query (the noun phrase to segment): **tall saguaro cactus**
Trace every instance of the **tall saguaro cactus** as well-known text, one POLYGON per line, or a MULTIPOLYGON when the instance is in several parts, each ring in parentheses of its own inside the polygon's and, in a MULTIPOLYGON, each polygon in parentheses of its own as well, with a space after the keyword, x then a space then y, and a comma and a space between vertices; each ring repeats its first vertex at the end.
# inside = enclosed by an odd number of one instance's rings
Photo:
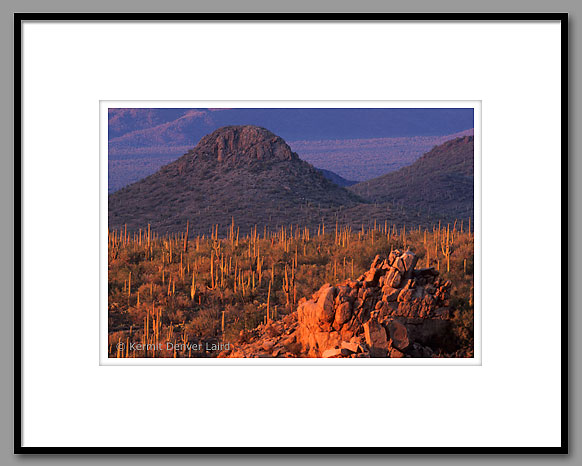
POLYGON ((186 232, 184 238, 184 243, 183 248, 185 254, 188 250, 188 246, 189 228, 189 221, 187 221, 186 232))

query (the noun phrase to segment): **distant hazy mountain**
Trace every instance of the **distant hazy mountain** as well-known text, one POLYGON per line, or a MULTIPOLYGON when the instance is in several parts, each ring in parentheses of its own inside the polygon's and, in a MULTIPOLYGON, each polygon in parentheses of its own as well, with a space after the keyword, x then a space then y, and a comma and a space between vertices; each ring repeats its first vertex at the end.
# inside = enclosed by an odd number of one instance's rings
POLYGON ((122 108, 118 109, 110 109, 108 117, 108 136, 109 140, 131 132, 151 128, 178 119, 186 113, 188 109, 166 109, 162 108, 158 109, 138 108, 122 108))
POLYGON ((330 108, 316 109, 286 108, 249 109, 240 108, 236 109, 109 109, 109 155, 161 153, 159 148, 194 146, 203 136, 220 127, 231 125, 255 125, 267 128, 288 141, 299 140, 321 140, 383 138, 417 136, 437 136, 459 132, 473 127, 473 109, 386 109, 378 108, 352 109, 330 108))

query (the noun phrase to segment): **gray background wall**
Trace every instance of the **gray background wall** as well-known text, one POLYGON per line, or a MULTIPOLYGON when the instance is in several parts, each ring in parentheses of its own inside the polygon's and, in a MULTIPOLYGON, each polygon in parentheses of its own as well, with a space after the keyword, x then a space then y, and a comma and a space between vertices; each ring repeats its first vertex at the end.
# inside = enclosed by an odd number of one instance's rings
POLYGON ((581 137, 578 131, 581 101, 574 83, 580 82, 581 74, 579 19, 582 15, 582 3, 576 0, 491 0, 484 2, 461 0, 418 0, 390 1, 368 0, 295 0, 286 2, 273 0, 222 0, 206 1, 184 0, 167 0, 160 2, 149 0, 101 0, 97 2, 83 2, 78 0, 26 1, 4 0, 0 3, 0 45, 1 55, 0 76, 2 83, 0 90, 0 201, 0 274, 1 319, 0 326, 0 362, 2 369, 0 380, 0 465, 21 463, 76 464, 82 461, 92 464, 156 464, 160 463, 233 464, 264 465, 271 464, 386 464, 465 464, 470 461, 479 464, 551 464, 556 463, 579 464, 582 460, 580 441, 581 412, 580 404, 574 395, 582 391, 580 363, 581 343, 577 336, 582 333, 580 316, 577 311, 582 309, 582 292, 579 286, 582 258, 580 244, 573 239, 582 237, 580 200, 582 188, 575 181, 582 178, 582 165, 580 158, 581 137), (14 253, 13 108, 13 12, 132 12, 136 11, 154 12, 434 12, 568 12, 570 16, 569 25, 570 55, 570 149, 569 230, 571 241, 568 248, 570 291, 569 301, 570 313, 570 455, 566 457, 540 455, 535 457, 489 456, 474 457, 424 456, 357 457, 353 456, 316 457, 300 456, 273 457, 239 456, 176 456, 169 458, 151 455, 139 457, 105 456, 68 457, 50 456, 13 456, 13 360, 14 253))

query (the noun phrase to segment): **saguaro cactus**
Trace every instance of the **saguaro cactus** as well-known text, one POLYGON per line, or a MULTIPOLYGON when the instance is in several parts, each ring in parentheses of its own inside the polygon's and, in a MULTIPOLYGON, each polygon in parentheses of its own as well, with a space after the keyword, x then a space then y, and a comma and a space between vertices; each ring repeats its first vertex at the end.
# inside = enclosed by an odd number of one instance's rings
POLYGON ((447 272, 451 271, 450 270, 450 231, 449 225, 447 225, 447 232, 445 237, 444 233, 441 238, 441 250, 447 262, 447 272))
POLYGON ((188 246, 189 228, 189 221, 187 221, 186 232, 184 238, 184 243, 183 250, 185 254, 188 250, 188 246))

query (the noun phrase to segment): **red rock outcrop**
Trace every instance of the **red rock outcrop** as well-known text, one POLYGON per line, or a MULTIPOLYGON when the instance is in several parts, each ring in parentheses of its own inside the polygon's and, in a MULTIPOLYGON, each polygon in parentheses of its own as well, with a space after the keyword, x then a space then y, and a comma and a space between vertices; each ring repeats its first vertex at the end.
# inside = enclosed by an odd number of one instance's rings
POLYGON ((221 353, 219 357, 312 357, 319 358, 342 357, 381 357, 431 357, 435 354, 433 348, 446 333, 450 322, 449 297, 451 282, 440 279, 435 268, 416 269, 417 257, 410 251, 402 252, 394 249, 386 258, 376 256, 369 270, 356 280, 347 280, 336 285, 325 284, 309 299, 303 298, 299 303, 297 310, 280 320, 261 325, 252 331, 241 333, 241 343, 233 346, 230 351, 221 353))

